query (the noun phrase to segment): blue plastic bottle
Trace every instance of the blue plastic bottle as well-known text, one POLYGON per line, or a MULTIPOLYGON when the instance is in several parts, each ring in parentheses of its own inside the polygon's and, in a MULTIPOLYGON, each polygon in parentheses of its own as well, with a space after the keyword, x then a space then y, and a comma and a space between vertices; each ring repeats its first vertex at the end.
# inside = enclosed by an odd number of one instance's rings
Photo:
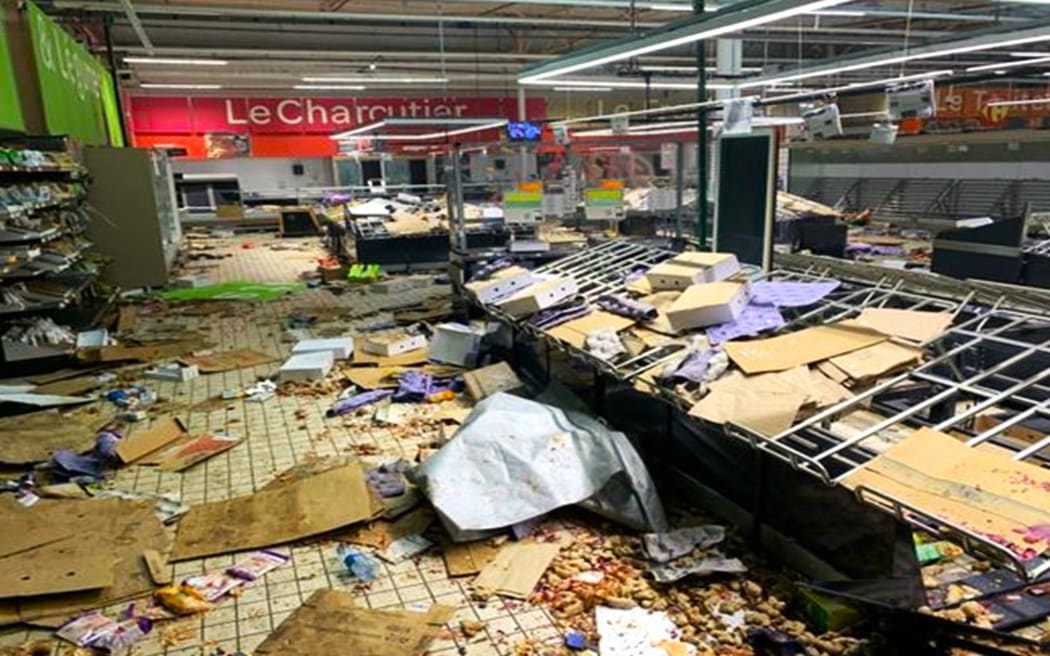
POLYGON ((366 554, 355 549, 340 545, 338 548, 338 554, 340 559, 346 568, 353 576, 359 580, 368 582, 376 579, 378 575, 378 570, 379 566, 377 562, 366 554))

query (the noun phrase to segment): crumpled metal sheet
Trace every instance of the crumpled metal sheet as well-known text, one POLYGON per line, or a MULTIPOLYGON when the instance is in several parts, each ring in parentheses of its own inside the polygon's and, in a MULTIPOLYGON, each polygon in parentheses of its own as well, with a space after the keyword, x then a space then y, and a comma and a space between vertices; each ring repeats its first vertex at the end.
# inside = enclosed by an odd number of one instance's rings
POLYGON ((714 573, 743 573, 747 571, 746 566, 738 559, 724 557, 718 554, 703 557, 685 556, 672 562, 655 565, 651 565, 648 569, 649 573, 657 583, 671 583, 691 575, 706 575, 714 573))
POLYGON ((508 527, 542 515, 560 507, 582 503, 585 507, 637 530, 666 532, 667 520, 656 489, 640 457, 624 434, 612 431, 591 416, 499 392, 476 405, 455 437, 415 471, 415 481, 431 500, 455 540, 462 541, 485 531, 508 527))
POLYGON ((706 548, 719 543, 725 538, 725 528, 717 525, 702 525, 679 529, 665 533, 650 533, 643 535, 643 546, 649 559, 661 563, 665 563, 688 554, 695 548, 706 548))

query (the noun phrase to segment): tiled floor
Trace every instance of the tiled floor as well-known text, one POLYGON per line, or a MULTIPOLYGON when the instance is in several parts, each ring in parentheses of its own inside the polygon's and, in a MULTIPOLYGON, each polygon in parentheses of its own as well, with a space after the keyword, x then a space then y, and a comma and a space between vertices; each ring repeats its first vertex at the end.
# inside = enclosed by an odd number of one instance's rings
MULTIPOLYGON (((473 603, 468 596, 467 579, 450 579, 436 550, 396 566, 383 565, 381 577, 365 590, 343 575, 343 565, 336 560, 334 545, 323 541, 284 549, 292 555, 291 563, 271 573, 237 598, 226 599, 215 609, 203 615, 162 625, 135 651, 141 656, 187 656, 249 653, 318 587, 351 591, 360 604, 373 608, 423 608, 439 602, 459 608, 455 621, 432 645, 430 654, 506 655, 522 637, 558 640, 558 634, 545 610, 514 602, 473 603), (461 619, 486 620, 486 630, 468 641, 457 629, 461 619)), ((221 394, 224 389, 245 387, 274 372, 274 366, 263 366, 204 376, 188 383, 150 383, 158 394, 186 407, 175 414, 186 421, 191 432, 224 430, 247 438, 244 444, 179 474, 146 467, 129 467, 120 471, 111 483, 114 488, 148 493, 176 495, 190 505, 252 492, 269 482, 278 473, 309 456, 345 455, 356 444, 375 444, 383 453, 371 460, 415 457, 416 445, 436 437, 431 433, 395 434, 367 421, 326 420, 324 413, 334 395, 277 397, 261 404, 235 401, 215 411, 198 411, 188 407, 221 394)), ((393 296, 356 291, 338 297, 315 289, 225 317, 166 316, 156 324, 201 329, 219 349, 252 348, 277 356, 287 354, 290 344, 281 341, 283 320, 292 312, 321 308, 341 308, 355 316, 448 293, 448 287, 432 284, 393 296)), ((286 281, 311 268, 321 253, 316 247, 301 251, 269 250, 270 239, 253 236, 240 241, 252 241, 251 249, 233 248, 234 255, 212 270, 213 280, 286 281)), ((173 570, 177 577, 230 565, 236 556, 230 555, 177 564, 173 570)), ((0 647, 50 634, 35 630, 14 629, 0 634, 0 647)))

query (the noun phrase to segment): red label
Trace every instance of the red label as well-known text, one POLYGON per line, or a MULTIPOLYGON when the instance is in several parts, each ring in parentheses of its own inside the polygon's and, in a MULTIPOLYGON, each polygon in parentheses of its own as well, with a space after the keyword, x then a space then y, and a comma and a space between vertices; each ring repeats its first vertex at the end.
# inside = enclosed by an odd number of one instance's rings
MULTIPOLYGON (((451 98, 314 98, 177 97, 131 96, 129 104, 128 117, 131 130, 137 134, 198 134, 216 132, 260 134, 331 134, 391 118, 517 118, 517 99, 510 97, 451 98)), ((532 120, 545 118, 546 99, 527 99, 527 118, 532 120)))

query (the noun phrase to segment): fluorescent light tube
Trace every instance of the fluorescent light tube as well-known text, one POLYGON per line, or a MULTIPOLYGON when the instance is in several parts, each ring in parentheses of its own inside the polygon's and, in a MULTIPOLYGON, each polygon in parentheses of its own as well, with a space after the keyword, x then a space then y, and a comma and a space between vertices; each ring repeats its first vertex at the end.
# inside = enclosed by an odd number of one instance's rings
POLYGON ((827 9, 808 12, 810 15, 844 17, 862 17, 867 15, 867 12, 860 10, 838 9, 827 9))
MULTIPOLYGON (((579 63, 568 65, 548 71, 525 76, 519 79, 519 83, 529 83, 590 68, 647 54, 738 32, 799 15, 844 4, 850 0, 817 0, 776 11, 714 27, 703 29, 703 24, 698 25, 698 31, 693 33, 579 63)), ((719 20, 717 15, 711 20, 719 20)))
MULTIPOLYGON (((520 81, 519 84, 530 86, 556 86, 601 87, 640 89, 647 88, 646 81, 616 81, 598 80, 593 81, 573 79, 557 79, 555 80, 520 81)), ((693 81, 681 82, 667 82, 653 81, 647 87, 652 89, 673 89, 692 90, 698 86, 693 81)), ((706 85, 708 89, 733 89, 735 85, 727 83, 710 83, 706 85)))
POLYGON ((1041 104, 1045 104, 1050 103, 1050 97, 1046 97, 1042 98, 1037 98, 1018 100, 993 101, 986 103, 985 107, 1010 106, 1015 106, 1041 104))
POLYGON ((356 85, 323 85, 306 84, 302 85, 294 85, 293 88, 297 90, 351 90, 358 91, 365 90, 366 86, 356 85))
POLYGON ((929 79, 951 75, 955 71, 948 69, 942 70, 865 82, 857 82, 839 86, 781 95, 769 96, 769 100, 781 101, 843 91, 851 91, 871 87, 880 86, 912 81, 929 79))
POLYGON ((556 92, 611 92, 613 89, 609 87, 568 86, 567 86, 560 87, 555 87, 552 89, 556 92))
POLYGON ((135 64, 177 65, 198 66, 223 66, 228 65, 229 61, 220 59, 171 58, 153 57, 124 57, 123 61, 126 63, 135 64))
POLYGON ((738 84, 738 88, 749 88, 759 86, 766 86, 786 82, 833 75, 838 73, 861 70, 911 61, 1005 47, 1027 43, 1041 42, 1050 40, 1050 34, 1044 30, 1043 34, 996 42, 987 42, 965 46, 946 47, 941 49, 935 48, 917 53, 906 54, 859 62, 835 67, 803 70, 769 78, 743 81, 738 84))
POLYGON ((369 77, 365 76, 351 77, 325 76, 321 77, 315 76, 302 77, 302 82, 325 83, 394 83, 415 84, 446 83, 450 80, 444 77, 369 77))
POLYGON ((1001 69, 1029 66, 1035 64, 1041 64, 1050 62, 1050 55, 1038 58, 1023 59, 1016 61, 990 64, 968 67, 965 72, 975 72, 993 70, 997 72, 1001 69))
MULTIPOLYGON (((651 65, 643 64, 639 68, 644 71, 669 72, 679 72, 696 73, 699 69, 695 66, 656 65, 651 65)), ((761 72, 763 67, 749 66, 741 66, 739 72, 761 72)), ((709 66, 704 68, 708 72, 717 72, 717 67, 713 66, 709 66)))
POLYGON ((138 87, 148 89, 171 89, 194 90, 214 90, 221 89, 223 86, 216 84, 179 84, 157 83, 142 83, 138 87))
POLYGON ((676 4, 654 3, 653 4, 645 5, 644 8, 656 11, 669 11, 692 12, 693 8, 689 5, 685 4, 676 4))

